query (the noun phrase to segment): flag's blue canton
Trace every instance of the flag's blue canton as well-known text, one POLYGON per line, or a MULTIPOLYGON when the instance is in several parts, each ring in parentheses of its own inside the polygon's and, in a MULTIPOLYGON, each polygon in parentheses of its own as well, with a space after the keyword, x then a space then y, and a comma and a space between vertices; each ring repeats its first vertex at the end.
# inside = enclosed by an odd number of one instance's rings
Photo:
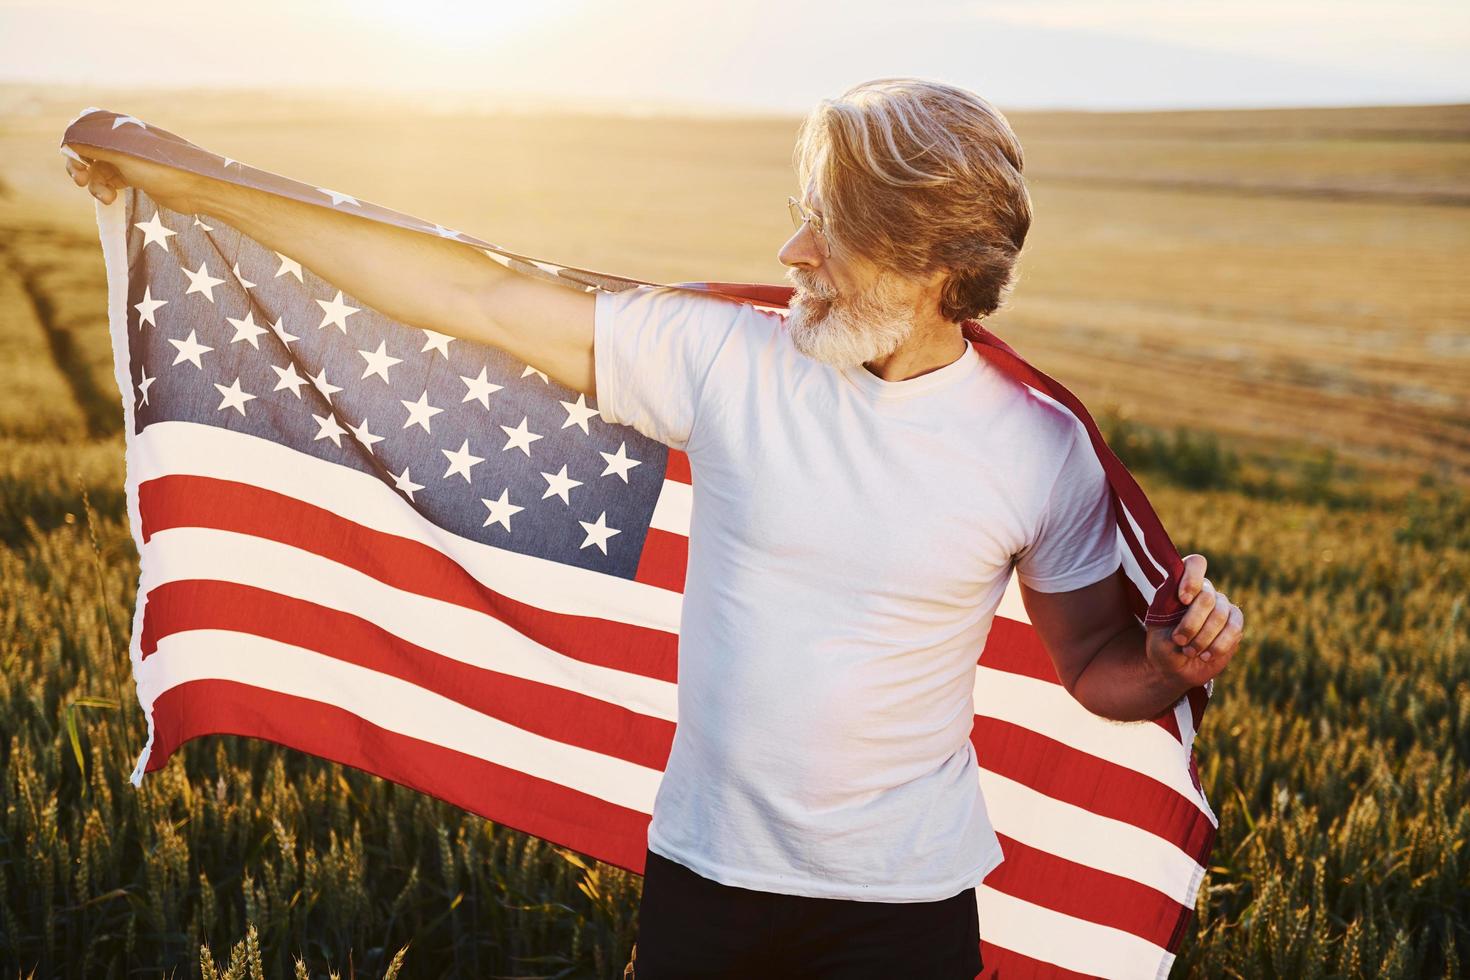
POLYGON ((132 275, 127 315, 137 431, 158 420, 187 420, 247 433, 377 476, 428 519, 453 533, 495 546, 628 578, 634 577, 666 468, 668 448, 625 426, 606 423, 580 395, 495 348, 395 323, 302 268, 298 282, 291 262, 207 215, 180 215, 127 191, 128 252, 132 275))

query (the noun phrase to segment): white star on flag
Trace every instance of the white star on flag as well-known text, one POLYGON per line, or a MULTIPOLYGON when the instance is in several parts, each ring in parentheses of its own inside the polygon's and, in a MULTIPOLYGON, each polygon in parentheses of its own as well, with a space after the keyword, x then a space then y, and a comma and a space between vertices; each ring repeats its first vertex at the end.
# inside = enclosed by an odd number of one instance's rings
POLYGON ((356 427, 349 426, 349 430, 353 433, 354 437, 360 442, 371 452, 376 452, 371 448, 375 443, 383 441, 384 437, 371 434, 368 428, 366 416, 360 425, 356 427))
POLYGON ((542 498, 543 499, 556 495, 569 505, 569 499, 568 494, 571 488, 582 485, 581 481, 570 479, 567 474, 567 467, 564 463, 559 473, 555 474, 542 472, 541 476, 547 480, 548 486, 542 498))
POLYGON ((343 292, 339 289, 333 299, 329 301, 318 299, 314 300, 322 307, 324 313, 322 321, 318 326, 319 329, 324 328, 330 323, 338 327, 345 336, 347 332, 346 317, 360 310, 358 308, 349 306, 343 300, 343 292))
POLYGON ((521 449, 528 458, 530 454, 530 443, 543 437, 529 432, 527 425, 528 417, 523 417, 522 421, 518 426, 513 428, 505 425, 500 426, 509 438, 502 451, 508 450, 513 447, 521 449))
POLYGON ((452 336, 424 328, 420 328, 427 338, 426 343, 419 353, 425 353, 432 349, 438 350, 448 360, 448 344, 457 338, 452 336))
POLYGON ((154 300, 151 296, 151 285, 145 285, 145 295, 142 301, 134 305, 134 309, 138 312, 138 320, 140 329, 144 323, 158 326, 154 317, 156 310, 170 301, 164 300, 154 300))
POLYGON ((289 273, 295 276, 299 282, 304 282, 302 269, 299 262, 279 252, 275 252, 281 263, 275 274, 275 279, 285 274, 289 273))
POLYGON ((247 280, 240 272, 237 260, 232 267, 232 273, 244 289, 248 290, 255 287, 256 283, 247 280))
POLYGON ((146 367, 141 370, 141 379, 138 388, 141 399, 138 406, 148 404, 148 389, 157 378, 147 376, 146 367))
POLYGON ((415 491, 423 489, 425 486, 414 483, 410 478, 409 468, 405 467, 403 473, 393 476, 396 489, 404 493, 412 500, 415 491))
POLYGON ((470 469, 479 462, 483 461, 483 457, 475 456, 469 452, 467 439, 465 439, 458 451, 440 450, 449 459, 450 464, 444 475, 445 479, 457 473, 463 476, 467 483, 471 482, 470 469))
POLYGON ((201 357, 203 353, 213 351, 212 347, 197 343, 197 330, 191 330, 189 336, 184 341, 169 338, 169 343, 173 344, 179 351, 171 365, 176 365, 185 360, 189 360, 198 368, 202 369, 201 357))
POLYGON ((385 349, 386 341, 381 339, 376 351, 358 350, 359 354, 367 361, 367 366, 360 379, 366 379, 369 375, 376 374, 386 383, 391 383, 388 374, 388 368, 395 364, 402 363, 402 359, 395 358, 387 354, 385 349))
POLYGON ((508 489, 503 490, 497 500, 481 498, 482 502, 489 510, 489 515, 482 526, 488 526, 492 523, 500 523, 507 531, 511 531, 509 518, 525 508, 508 502, 508 489))
POLYGON ((240 319, 227 317, 228 322, 234 326, 236 331, 231 343, 243 341, 248 341, 254 349, 259 349, 258 337, 266 332, 266 328, 257 325, 253 320, 253 310, 247 310, 246 318, 240 319))
POLYGON ((607 554, 606 543, 611 536, 622 532, 617 529, 607 527, 605 522, 606 512, 604 511, 595 523, 591 523, 579 520, 578 522, 587 533, 587 537, 580 547, 585 548, 592 544, 596 544, 603 554, 607 554))
POLYGON ((565 428, 574 425, 578 425, 585 434, 589 434, 588 421, 591 417, 598 415, 598 410, 594 408, 588 408, 585 401, 585 394, 579 393, 575 403, 560 400, 560 404, 568 411, 568 417, 561 427, 565 428))
POLYGON ((284 369, 274 364, 270 365, 280 379, 273 390, 274 392, 288 387, 297 398, 301 398, 299 388, 308 382, 297 375, 294 362, 289 362, 284 369))
POLYGON ((330 410, 326 416, 319 416, 312 412, 312 417, 319 423, 320 431, 313 437, 314 441, 324 438, 330 438, 336 446, 341 447, 340 437, 346 432, 337 422, 330 410))
POLYGON ((311 381, 317 389, 330 403, 331 399, 331 395, 342 390, 340 387, 330 384, 326 377, 326 370, 324 366, 316 376, 309 376, 311 381))
POLYGON ((270 326, 272 330, 282 342, 284 346, 299 339, 299 337, 290 334, 284 329, 282 317, 278 317, 275 322, 270 326))
POLYGON ((616 473, 624 482, 628 483, 628 471, 634 466, 640 465, 640 461, 629 458, 626 453, 626 440, 620 444, 618 452, 614 454, 599 452, 607 463, 607 467, 600 476, 605 476, 616 473))
POLYGON ((477 377, 473 378, 460 376, 461 380, 469 387, 462 401, 478 400, 485 408, 489 410, 488 396, 495 391, 501 390, 503 386, 489 382, 486 376, 486 368, 482 366, 477 377))
POLYGON ((525 378, 534 374, 540 377, 543 382, 550 383, 547 374, 527 364, 520 377, 525 378))
POLYGON ((409 416, 402 427, 405 429, 414 424, 420 425, 426 433, 431 434, 430 421, 434 415, 441 413, 443 409, 431 406, 427 401, 428 395, 427 388, 417 400, 412 402, 405 400, 400 400, 402 405, 408 410, 409 416))
POLYGON ((242 417, 246 415, 244 402, 256 398, 255 395, 245 392, 240 387, 240 379, 238 378, 228 387, 217 383, 213 383, 223 398, 217 410, 223 410, 228 407, 234 407, 242 417))
POLYGON ((189 277, 191 283, 184 295, 196 292, 203 293, 210 302, 216 302, 211 292, 214 286, 223 283, 224 279, 212 277, 207 271, 207 264, 202 260, 199 270, 193 271, 181 266, 181 270, 189 277))
POLYGON ((144 248, 149 244, 159 244, 167 253, 169 249, 167 236, 178 234, 163 225, 159 214, 156 211, 148 222, 135 222, 133 226, 142 230, 145 237, 144 248))

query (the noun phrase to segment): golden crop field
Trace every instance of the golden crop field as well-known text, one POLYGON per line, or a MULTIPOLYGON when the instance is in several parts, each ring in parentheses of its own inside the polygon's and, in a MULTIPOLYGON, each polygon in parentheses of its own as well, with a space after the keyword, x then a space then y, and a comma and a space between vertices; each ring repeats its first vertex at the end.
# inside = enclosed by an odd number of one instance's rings
MULTIPOLYGON (((1460 977, 1470 955, 1470 280, 1470 105, 1318 110, 1010 114, 1024 147, 1036 215, 1013 299, 987 326, 1084 400, 1155 505, 1181 552, 1206 555, 1210 580, 1247 611, 1246 641, 1218 684, 1196 746, 1204 787, 1222 822, 1211 866, 1174 977, 1460 977)), ((232 735, 197 739, 135 789, 127 781, 146 732, 126 656, 139 569, 123 502, 122 416, 106 323, 105 284, 91 198, 69 182, 55 147, 68 119, 100 98, 94 91, 0 87, 0 921, 0 969, 17 976, 292 975, 618 977, 634 937, 640 880, 354 769, 232 735)), ((631 118, 433 110, 417 105, 202 92, 109 92, 101 107, 130 113, 217 152, 569 264, 661 281, 718 279, 781 282, 795 118, 631 118)))

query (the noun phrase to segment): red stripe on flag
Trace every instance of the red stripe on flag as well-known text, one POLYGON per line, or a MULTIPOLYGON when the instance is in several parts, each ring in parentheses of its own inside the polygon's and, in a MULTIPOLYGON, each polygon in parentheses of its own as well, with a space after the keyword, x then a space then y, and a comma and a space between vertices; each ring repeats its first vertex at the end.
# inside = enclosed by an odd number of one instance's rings
POLYGON ((1182 917, 1187 918, 1193 910, 1149 886, 1122 876, 1083 865, 1024 844, 1004 834, 997 834, 1006 858, 986 877, 984 884, 1016 899, 1093 923, 1126 931, 1162 946, 1168 943, 1182 917))
POLYGON ((675 724, 579 693, 467 664, 415 645, 362 618, 297 598, 245 585, 209 580, 183 580, 160 585, 147 593, 141 648, 144 660, 156 652, 159 640, 174 633, 202 629, 228 630, 258 636, 310 650, 408 682, 527 731, 660 771, 666 766, 675 724))
POLYGON ((382 729, 337 706, 225 680, 201 679, 181 684, 161 693, 154 702, 154 737, 145 773, 160 769, 183 742, 202 735, 231 734, 264 739, 387 778, 491 820, 642 874, 649 815, 431 742, 382 729))
POLYGON ((1171 787, 1137 771, 1087 753, 1024 727, 988 716, 977 716, 970 736, 981 767, 1055 799, 1134 826, 1165 839, 1198 861, 1207 853, 1216 828, 1196 804, 1171 787))
POLYGON ((1060 685, 1060 679, 1050 658, 1034 626, 996 614, 979 661, 982 666, 1060 685))
POLYGON ((683 593, 686 578, 688 555, 688 538, 683 535, 650 527, 647 534, 634 581, 648 585, 683 593))
POLYGON ((554 613, 506 597, 480 583, 452 559, 423 542, 375 530, 293 497, 239 482, 204 477, 172 475, 146 481, 139 486, 139 505, 145 543, 156 532, 173 527, 206 527, 252 535, 306 550, 354 569, 392 587, 488 614, 542 645, 576 659, 661 680, 675 681, 677 666, 677 634, 595 617, 554 613))
POLYGON ((680 450, 669 448, 666 466, 665 479, 680 483, 692 485, 692 475, 688 455, 680 450))

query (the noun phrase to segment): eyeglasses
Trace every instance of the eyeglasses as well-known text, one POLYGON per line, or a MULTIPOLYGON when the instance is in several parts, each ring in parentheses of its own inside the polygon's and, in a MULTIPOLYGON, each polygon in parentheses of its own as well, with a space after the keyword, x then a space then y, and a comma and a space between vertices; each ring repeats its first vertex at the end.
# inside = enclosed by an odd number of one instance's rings
POLYGON ((831 257, 830 243, 825 233, 823 220, 822 216, 805 208, 797 198, 788 196, 788 209, 794 227, 799 230, 805 224, 809 223, 815 232, 824 257, 831 257))

